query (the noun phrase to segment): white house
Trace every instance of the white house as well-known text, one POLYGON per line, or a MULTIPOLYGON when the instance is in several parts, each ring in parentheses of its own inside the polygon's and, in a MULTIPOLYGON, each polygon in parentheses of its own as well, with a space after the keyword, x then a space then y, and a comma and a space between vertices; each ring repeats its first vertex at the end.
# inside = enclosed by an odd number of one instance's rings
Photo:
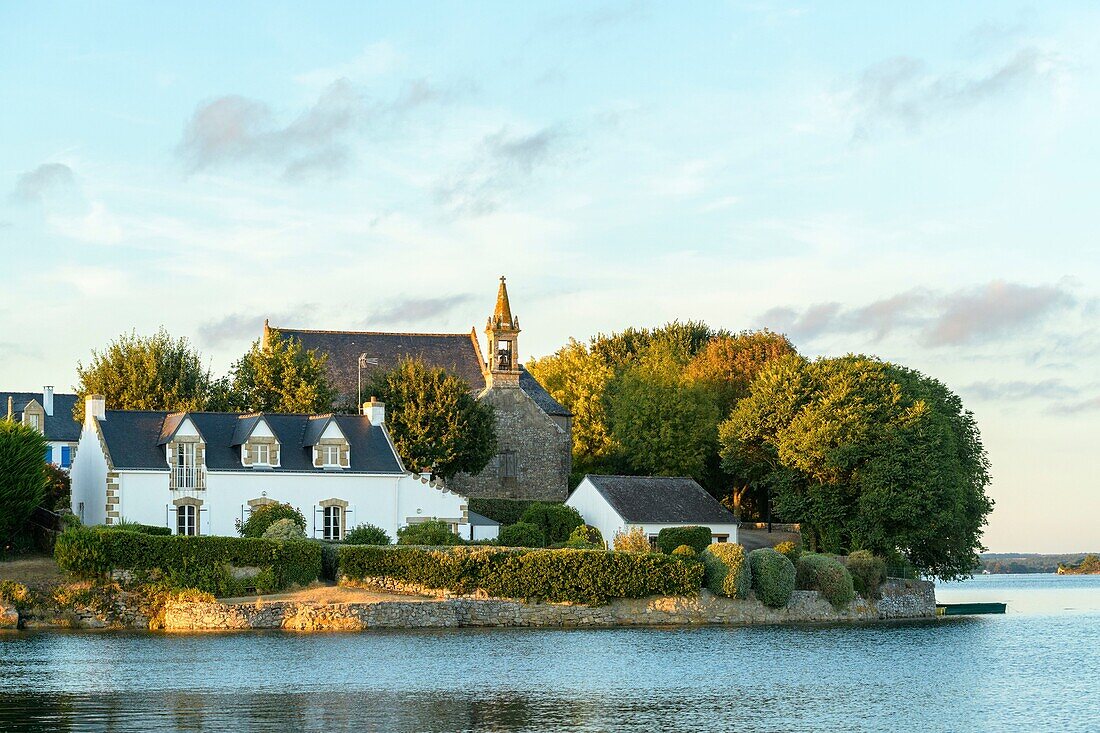
POLYGON ((30 426, 42 433, 47 442, 45 461, 65 469, 70 469, 82 426, 73 419, 73 410, 77 398, 75 394, 55 393, 53 386, 45 386, 41 393, 29 392, 0 392, 0 409, 6 410, 7 417, 30 426))
POLYGON ((259 414, 106 410, 103 396, 86 398, 86 415, 72 472, 72 510, 87 524, 116 524, 120 519, 169 527, 177 534, 236 535, 236 520, 246 520, 255 506, 276 502, 288 503, 301 510, 307 521, 307 535, 321 539, 341 540, 349 529, 366 522, 379 526, 394 538, 398 528, 430 519, 441 519, 465 537, 470 533, 466 498, 445 489, 442 484, 405 470, 385 427, 385 405, 373 400, 363 405, 362 415, 259 414))
POLYGON ((705 526, 711 529, 712 542, 738 542, 738 519, 691 478, 587 475, 569 497, 565 504, 577 509, 587 524, 597 527, 609 545, 617 534, 640 526, 653 542, 662 528, 683 526, 705 526))

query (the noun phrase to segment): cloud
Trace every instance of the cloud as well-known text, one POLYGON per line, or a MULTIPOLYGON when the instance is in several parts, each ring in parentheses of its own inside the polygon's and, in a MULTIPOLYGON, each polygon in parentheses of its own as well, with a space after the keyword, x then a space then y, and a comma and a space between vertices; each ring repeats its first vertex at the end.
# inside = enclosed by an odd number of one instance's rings
POLYGON ((374 328, 396 324, 414 324, 441 318, 456 307, 472 301, 476 297, 471 294, 456 295, 434 298, 411 298, 396 301, 373 313, 363 321, 364 328, 374 328))
POLYGON ((644 18, 647 13, 646 3, 636 0, 628 2, 610 3, 597 6, 590 6, 579 12, 560 15, 552 19, 547 23, 547 27, 560 29, 573 32, 582 31, 594 32, 612 28, 644 18))
POLYGON ((221 318, 207 321, 198 326, 197 333, 200 342, 205 345, 215 347, 240 342, 250 342, 259 338, 262 334, 265 319, 270 320, 273 326, 289 327, 294 326, 311 327, 310 321, 316 316, 319 307, 315 304, 308 303, 299 305, 295 309, 261 315, 236 313, 221 318))
POLYGON ((1034 399, 1051 400, 1070 399, 1080 394, 1080 389, 1068 385, 1057 379, 1050 379, 1038 381, 998 381, 990 380, 973 383, 964 387, 962 391, 969 393, 980 399, 992 401, 1003 400, 1017 401, 1034 399))
POLYGON ((338 79, 349 79, 355 81, 366 81, 389 73, 401 64, 402 56, 389 41, 380 41, 369 45, 356 57, 347 62, 332 66, 309 71, 294 77, 295 82, 320 87, 326 86, 338 79))
POLYGON ((56 192, 74 189, 76 184, 73 171, 69 166, 59 163, 42 164, 32 170, 20 174, 16 181, 15 187, 9 196, 11 200, 18 203, 33 203, 40 202, 47 196, 56 192))
POLYGON ((801 312, 789 307, 779 307, 771 309, 760 317, 761 322, 776 330, 780 331, 795 339, 812 339, 836 327, 836 320, 841 311, 842 304, 835 302, 811 305, 801 312))
POLYGON ((1085 412, 1100 411, 1100 395, 1086 400, 1068 404, 1061 407, 1050 410, 1056 413, 1062 413, 1075 414, 1085 412))
POLYGON ((1070 294, 1056 286, 1031 286, 995 281, 979 288, 949 294, 940 301, 941 313, 923 331, 923 342, 932 346, 964 344, 1003 335, 1019 328, 1035 323, 1055 310, 1072 305, 1075 301, 1070 294))

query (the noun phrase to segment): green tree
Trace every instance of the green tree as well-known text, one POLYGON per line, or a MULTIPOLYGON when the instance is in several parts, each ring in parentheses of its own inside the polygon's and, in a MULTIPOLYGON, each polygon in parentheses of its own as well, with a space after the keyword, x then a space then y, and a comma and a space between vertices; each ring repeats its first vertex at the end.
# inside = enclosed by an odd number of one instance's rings
POLYGON ((46 442, 42 434, 30 426, 4 418, 0 423, 0 549, 15 532, 22 528, 35 508, 41 505, 46 496, 47 480, 45 459, 46 442))
POLYGON ((325 369, 327 354, 303 349, 298 339, 280 337, 278 331, 272 330, 265 346, 260 340, 255 341, 248 352, 232 365, 230 376, 217 384, 217 399, 213 402, 219 409, 292 413, 323 413, 331 410, 336 393, 328 382, 325 369))
POLYGON ((407 468, 413 470, 430 467, 434 473, 447 479, 460 472, 475 474, 482 470, 496 451, 495 416, 491 407, 476 400, 468 384, 438 368, 430 368, 418 359, 403 359, 394 370, 374 374, 369 385, 370 393, 382 399, 387 405, 389 429, 396 448, 407 468))
POLYGON ((841 554, 862 548, 884 557, 899 553, 924 573, 945 579, 966 576, 977 566, 982 528, 993 505, 984 492, 989 482, 989 465, 973 415, 962 408, 961 400, 941 383, 915 371, 863 356, 810 361, 785 355, 766 367, 752 383, 750 394, 740 401, 720 430, 721 452, 726 468, 771 491, 783 517, 801 522, 807 549, 841 554))
POLYGON ((200 410, 206 408, 211 395, 212 383, 209 370, 203 368, 199 353, 192 348, 186 338, 174 339, 162 328, 153 336, 122 335, 101 352, 93 351, 90 365, 77 364, 78 385, 75 389, 78 396, 74 410, 74 419, 84 421, 84 397, 90 394, 104 395, 109 409, 152 410, 200 410))

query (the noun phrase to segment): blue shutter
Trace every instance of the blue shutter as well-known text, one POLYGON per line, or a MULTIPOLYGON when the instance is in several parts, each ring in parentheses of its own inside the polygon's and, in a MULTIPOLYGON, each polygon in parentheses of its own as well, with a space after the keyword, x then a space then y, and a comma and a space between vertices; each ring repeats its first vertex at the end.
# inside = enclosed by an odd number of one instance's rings
POLYGON ((71 466, 71 448, 68 446, 62 446, 61 451, 61 466, 67 468, 71 466))
POLYGON ((52 446, 47 446, 45 454, 45 463, 52 463, 53 451, 52 446))

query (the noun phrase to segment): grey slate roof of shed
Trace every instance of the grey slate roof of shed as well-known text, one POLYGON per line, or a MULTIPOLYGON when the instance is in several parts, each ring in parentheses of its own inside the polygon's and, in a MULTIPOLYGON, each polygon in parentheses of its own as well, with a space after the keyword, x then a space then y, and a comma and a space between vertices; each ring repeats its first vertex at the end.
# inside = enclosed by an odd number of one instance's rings
MULTIPOLYGON (((43 433, 48 441, 77 442, 80 436, 81 424, 73 419, 73 412, 77 399, 75 394, 55 393, 53 415, 46 415, 43 433)), ((42 392, 0 392, 0 417, 6 417, 9 395, 12 399, 13 412, 17 419, 21 419, 21 415, 25 406, 33 399, 41 405, 43 401, 42 392)))
POLYGON ((467 510, 467 515, 469 524, 479 526, 500 526, 500 522, 496 521, 472 511, 467 510))
MULTIPOLYGON (((191 420, 205 441, 205 462, 208 470, 253 472, 258 469, 241 466, 240 447, 233 442, 241 421, 255 422, 253 414, 198 412, 182 414, 159 411, 107 411, 106 416, 99 424, 114 466, 119 469, 167 470, 165 450, 161 440, 167 424, 179 424, 184 416, 191 420)), ((364 415, 334 415, 335 420, 350 444, 350 466, 340 473, 402 473, 401 466, 381 426, 372 426, 364 415)), ((312 460, 312 449, 304 442, 311 416, 303 414, 263 414, 264 418, 280 443, 280 466, 270 470, 275 472, 300 471, 324 473, 326 469, 314 467, 312 460)))
POLYGON ((635 523, 734 524, 738 522, 736 516, 723 506, 694 480, 686 477, 652 477, 590 475, 584 476, 626 522, 635 523))

